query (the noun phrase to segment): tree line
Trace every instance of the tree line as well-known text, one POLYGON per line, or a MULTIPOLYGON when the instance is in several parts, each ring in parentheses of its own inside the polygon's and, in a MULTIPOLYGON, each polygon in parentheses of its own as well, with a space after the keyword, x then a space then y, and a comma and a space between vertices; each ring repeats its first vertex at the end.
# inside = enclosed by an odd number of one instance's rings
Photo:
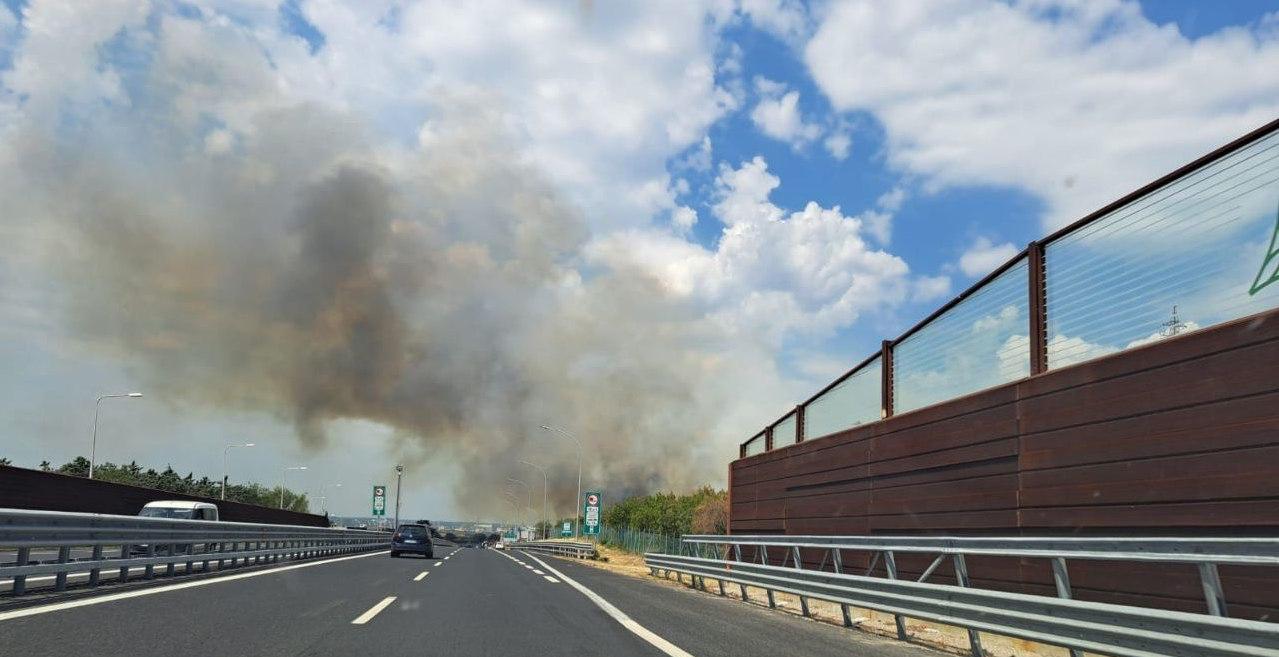
MULTIPOLYGON (((192 471, 182 476, 169 465, 159 472, 154 468, 144 468, 132 460, 129 464, 101 463, 94 466, 94 479, 188 495, 217 499, 221 497, 221 481, 205 476, 196 479, 192 471)), ((270 487, 257 483, 227 484, 226 500, 273 508, 280 507, 281 486, 270 487)), ((43 471, 88 478, 89 460, 81 455, 55 469, 48 461, 41 462, 39 469, 43 471)), ((284 509, 309 513, 309 501, 305 493, 300 493, 284 488, 284 509)), ((0 465, 11 465, 8 459, 0 458, 0 465)))
POLYGON ((658 492, 654 494, 630 497, 606 507, 603 513, 604 524, 612 527, 667 535, 698 534, 727 534, 728 516, 728 500, 726 491, 704 486, 688 494, 678 494, 671 492, 658 492))

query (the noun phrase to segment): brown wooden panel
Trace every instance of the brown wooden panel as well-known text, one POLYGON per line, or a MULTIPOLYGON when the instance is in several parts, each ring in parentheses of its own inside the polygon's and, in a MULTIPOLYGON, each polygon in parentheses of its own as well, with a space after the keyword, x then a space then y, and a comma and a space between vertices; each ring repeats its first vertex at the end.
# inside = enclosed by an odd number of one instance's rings
POLYGON ((870 464, 868 474, 879 476, 888 474, 907 473, 921 470, 1007 457, 1014 457, 1018 454, 1019 440, 1014 436, 985 442, 895 459, 878 460, 870 464))
POLYGON ((1050 376, 1031 377, 1015 384, 1020 388, 1019 398, 1025 399, 1135 372, 1163 367, 1168 365, 1262 342, 1279 340, 1279 312, 1270 311, 1160 341, 1094 360, 1049 371, 1050 376))
POLYGON ((1274 444, 1279 443, 1279 391, 1247 398, 1218 401, 1213 403, 1039 433, 1022 435, 1019 451, 1023 469, 1028 470, 1153 457, 1179 453, 1202 452, 1206 449, 1226 449, 1274 444))
POLYGON ((980 529, 1005 528, 1015 526, 1017 521, 1017 512, 1013 510, 948 512, 944 513, 917 513, 871 516, 868 523, 873 534, 884 534, 898 532, 919 533, 924 530, 931 532, 941 532, 980 529))
POLYGON ((877 461, 902 458, 987 442, 1000 438, 1017 436, 1018 430, 1015 404, 1006 404, 997 407, 984 409, 962 417, 951 418, 907 431, 888 433, 872 438, 871 459, 877 461))
MULTIPOLYGON (((1020 525, 1024 528, 1114 528, 1189 527, 1220 528, 1263 527, 1274 528, 1274 533, 1279 535, 1279 505, 1275 499, 1234 501, 1143 504, 1130 504, 1040 508, 1023 508, 1020 512, 1020 525)), ((1225 531, 1222 535, 1234 535, 1232 531, 1225 531)))
POLYGON ((1019 405, 1023 432, 1038 432, 1069 426, 1093 423, 1196 404, 1201 404, 1275 391, 1275 371, 1279 369, 1279 342, 1267 342, 1154 369, 1137 371, 1128 375, 1080 385, 1068 390, 1069 402, 1056 396, 1044 395, 1024 400, 1019 405))
POLYGON ((1154 502, 1226 500, 1236 498, 1279 497, 1279 478, 1272 475, 1279 470, 1279 446, 1266 447, 1036 471, 1022 474, 1022 504, 1027 507, 1154 502))

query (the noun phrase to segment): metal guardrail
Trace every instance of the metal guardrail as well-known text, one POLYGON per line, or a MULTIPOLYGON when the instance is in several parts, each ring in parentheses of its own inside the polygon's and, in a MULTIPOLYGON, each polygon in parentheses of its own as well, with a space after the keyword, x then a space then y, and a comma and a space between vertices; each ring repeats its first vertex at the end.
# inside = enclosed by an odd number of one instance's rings
POLYGON ((586 542, 550 541, 530 541, 526 542, 515 542, 506 544, 512 549, 526 550, 579 558, 585 558, 595 555, 596 549, 594 544, 586 542))
POLYGON ((775 591, 798 595, 803 615, 810 616, 808 601, 811 597, 840 604, 845 626, 851 626, 850 605, 894 614, 898 639, 907 640, 904 617, 913 617, 966 628, 973 656, 983 655, 979 632, 984 631, 1068 647, 1076 657, 1083 651, 1121 656, 1178 655, 1279 655, 1279 624, 1228 618, 1217 566, 1223 565, 1279 566, 1279 538, 1216 539, 1212 538, 1023 538, 689 535, 683 540, 704 552, 709 547, 715 558, 649 553, 644 558, 653 575, 661 571, 689 574, 693 585, 705 589, 705 577, 719 580, 719 593, 724 596, 724 582, 739 584, 742 600, 748 600, 747 585, 764 589, 770 606, 775 607, 775 591), (1073 600, 1066 559, 1179 563, 1197 564, 1209 613, 1200 614, 1073 600), (1058 598, 971 588, 965 555, 1050 559, 1058 598), (915 582, 899 579, 895 553, 930 553, 938 555, 915 582), (843 551, 873 552, 869 568, 862 574, 847 573, 843 566, 843 551), (953 563, 957 586, 925 582, 948 556, 953 563), (818 568, 805 568, 801 550, 822 550, 823 557, 818 568), (753 548, 758 562, 742 560, 742 547, 753 548), (769 548, 782 555, 781 565, 770 565, 769 548), (881 560, 887 577, 871 577, 881 560))
POLYGON ((240 523, 7 509, 0 509, 0 551, 13 553, 12 561, 0 562, 0 580, 12 580, 11 594, 20 596, 27 591, 27 577, 41 575, 55 575, 53 591, 65 590, 69 574, 88 573, 88 586, 97 586, 102 580, 102 571, 117 571, 116 580, 126 582, 132 568, 144 567, 143 578, 153 578, 156 566, 165 566, 167 576, 178 575, 178 564, 185 564, 182 574, 209 571, 213 562, 219 570, 240 565, 274 563, 282 559, 301 559, 387 548, 391 534, 370 531, 283 525, 240 523), (57 552, 55 561, 32 562, 31 551, 43 549, 57 552), (75 548, 91 550, 88 558, 71 559, 75 548))

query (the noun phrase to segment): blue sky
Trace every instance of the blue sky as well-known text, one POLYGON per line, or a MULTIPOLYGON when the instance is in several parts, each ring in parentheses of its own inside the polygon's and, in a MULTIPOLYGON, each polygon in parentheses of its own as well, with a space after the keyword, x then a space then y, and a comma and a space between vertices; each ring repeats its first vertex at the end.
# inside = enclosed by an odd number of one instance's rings
POLYGON ((1279 115, 1279 15, 1273 2, 795 2, 788 0, 646 3, 260 2, 105 2, 67 13, 55 2, 4 1, 0 14, 0 193, 13 207, 0 221, 0 239, 20 246, 0 264, 0 367, 12 373, 0 398, 0 453, 24 465, 83 454, 87 407, 103 390, 146 388, 147 398, 109 409, 103 458, 163 464, 210 474, 228 436, 251 436, 260 446, 238 476, 270 481, 285 464, 309 462, 315 481, 349 479, 334 508, 354 514, 389 461, 409 462, 426 515, 485 513, 498 505, 475 494, 512 474, 508 454, 538 456, 562 475, 577 464, 571 447, 536 432, 550 418, 577 430, 597 452, 587 478, 619 492, 720 482, 736 444, 1044 234, 1279 115))

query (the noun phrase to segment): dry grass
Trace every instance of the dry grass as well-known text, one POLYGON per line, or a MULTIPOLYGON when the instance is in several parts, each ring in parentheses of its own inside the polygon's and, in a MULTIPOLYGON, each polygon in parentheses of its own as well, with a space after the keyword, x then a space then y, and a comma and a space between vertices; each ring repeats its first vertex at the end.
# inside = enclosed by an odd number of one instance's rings
MULTIPOLYGON (((969 655, 970 651, 967 632, 962 628, 906 618, 907 633, 913 643, 954 654, 969 655)), ((578 562, 589 566, 664 584, 671 587, 690 589, 688 576, 664 578, 651 576, 642 556, 600 545, 597 551, 608 560, 585 560, 578 562)), ((1030 641, 982 632, 981 640, 984 653, 990 657, 1069 657, 1069 650, 1030 641)), ((852 607, 849 612, 857 629, 882 636, 897 637, 893 615, 852 607)), ((836 625, 843 625, 840 605, 818 600, 809 600, 810 616, 815 620, 836 625)), ((777 592, 774 596, 778 612, 802 615, 799 597, 777 592)), ((748 603, 767 606, 766 591, 747 586, 748 603)), ((725 583, 724 592, 727 597, 741 599, 740 587, 733 583, 725 583)), ((707 594, 719 594, 719 582, 707 577, 705 583, 707 594)))

